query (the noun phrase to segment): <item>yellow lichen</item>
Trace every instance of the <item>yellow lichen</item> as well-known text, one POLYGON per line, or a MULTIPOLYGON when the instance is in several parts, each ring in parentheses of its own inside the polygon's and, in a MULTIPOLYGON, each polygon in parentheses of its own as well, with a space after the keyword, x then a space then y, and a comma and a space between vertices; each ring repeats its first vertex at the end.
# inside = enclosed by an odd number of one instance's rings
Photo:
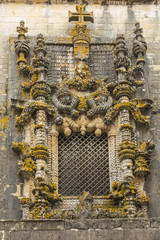
POLYGON ((80 101, 78 106, 78 110, 81 112, 85 112, 88 108, 86 101, 87 100, 83 97, 79 97, 80 101))
POLYGON ((0 131, 2 131, 6 129, 7 127, 8 129, 9 123, 9 116, 7 116, 0 119, 0 131))
POLYGON ((148 125, 150 124, 149 120, 149 116, 143 116, 139 108, 132 103, 130 102, 124 102, 122 103, 118 103, 112 108, 108 111, 107 116, 107 121, 112 121, 112 120, 122 109, 126 109, 131 112, 131 113, 133 117, 137 122, 142 123, 148 125))

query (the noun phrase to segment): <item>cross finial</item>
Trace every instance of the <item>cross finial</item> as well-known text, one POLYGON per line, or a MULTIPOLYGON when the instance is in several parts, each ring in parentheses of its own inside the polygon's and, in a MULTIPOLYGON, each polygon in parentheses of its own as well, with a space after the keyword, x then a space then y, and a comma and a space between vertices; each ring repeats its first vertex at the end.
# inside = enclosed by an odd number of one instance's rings
POLYGON ((28 28, 23 26, 25 25, 25 23, 22 19, 20 22, 20 26, 18 28, 17 26, 17 31, 19 34, 19 36, 17 37, 21 38, 25 38, 25 33, 29 32, 28 31, 28 28))
POLYGON ((85 13, 85 10, 86 6, 84 5, 77 5, 76 8, 77 12, 75 13, 76 12, 72 13, 73 12, 69 11, 69 22, 74 21, 78 21, 76 22, 81 23, 88 22, 89 21, 93 23, 93 12, 89 13, 85 13))

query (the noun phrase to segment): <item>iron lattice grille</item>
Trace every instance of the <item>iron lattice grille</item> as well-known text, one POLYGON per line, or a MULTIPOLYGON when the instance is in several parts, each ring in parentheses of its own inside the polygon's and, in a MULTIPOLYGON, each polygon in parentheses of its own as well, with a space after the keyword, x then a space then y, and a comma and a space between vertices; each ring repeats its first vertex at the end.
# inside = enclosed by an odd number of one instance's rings
POLYGON ((83 136, 80 134, 73 133, 68 139, 62 134, 59 135, 59 169, 58 186, 60 195, 61 194, 64 196, 74 196, 81 195, 85 191, 89 191, 92 196, 100 196, 107 195, 110 189, 109 176, 109 169, 108 146, 108 138, 106 134, 103 135, 99 138, 92 134, 86 134, 83 136))

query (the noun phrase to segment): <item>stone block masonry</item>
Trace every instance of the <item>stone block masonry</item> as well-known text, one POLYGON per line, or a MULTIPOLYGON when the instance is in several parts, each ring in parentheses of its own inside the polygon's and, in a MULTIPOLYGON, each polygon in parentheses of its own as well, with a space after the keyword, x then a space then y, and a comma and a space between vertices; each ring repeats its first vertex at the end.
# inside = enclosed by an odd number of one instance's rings
MULTIPOLYGON (((133 38, 133 30, 135 22, 139 21, 144 30, 144 34, 148 47, 147 56, 148 84, 144 90, 143 88, 143 93, 144 97, 148 97, 150 93, 150 98, 154 99, 155 95, 158 102, 157 96, 160 88, 158 78, 158 70, 160 59, 158 52, 159 51, 159 45, 158 43, 160 38, 159 29, 160 18, 159 16, 160 12, 159 5, 151 5, 118 6, 112 5, 107 6, 93 5, 88 5, 88 11, 94 11, 94 25, 89 24, 92 36, 98 37, 102 39, 116 38, 117 33, 124 33, 128 42, 133 38)), ((0 100, 0 106, 6 105, 7 95, 8 67, 8 57, 9 41, 12 49, 13 41, 10 40, 16 35, 16 28, 18 23, 23 19, 28 27, 29 31, 28 36, 36 36, 40 33, 44 34, 46 38, 52 36, 56 38, 60 36, 63 38, 67 37, 74 23, 68 24, 68 10, 74 11, 75 5, 66 4, 60 5, 53 4, 49 5, 43 4, 38 4, 10 3, 6 4, 2 3, 0 6, 0 27, 1 31, 0 46, 0 53, 1 57, 0 62, 0 91, 1 95, 0 100)), ((131 45, 129 50, 131 51, 131 45)))
POLYGON ((128 221, 128 219, 117 219, 111 220, 93 220, 65 221, 61 220, 53 221, 7 221, 0 221, 0 236, 2 240, 42 240, 68 240, 72 239, 77 240, 114 240, 159 240, 160 238, 160 227, 159 229, 160 220, 151 219, 150 221, 145 219, 137 220, 132 220, 128 221))

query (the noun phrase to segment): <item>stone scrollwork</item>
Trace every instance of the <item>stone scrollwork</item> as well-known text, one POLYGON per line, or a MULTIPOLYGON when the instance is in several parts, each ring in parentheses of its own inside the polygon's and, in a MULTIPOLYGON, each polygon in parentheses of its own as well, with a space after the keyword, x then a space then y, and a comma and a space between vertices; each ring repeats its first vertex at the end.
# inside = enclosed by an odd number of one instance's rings
MULTIPOLYGON (((17 65, 22 82, 22 90, 28 92, 21 101, 17 100, 12 103, 12 107, 19 110, 19 116, 16 117, 16 127, 25 137, 25 141, 19 143, 13 142, 13 150, 19 153, 21 158, 18 162, 19 168, 18 173, 22 176, 24 184, 24 188, 22 196, 20 200, 22 208, 23 219, 35 219, 90 218, 134 217, 141 216, 147 216, 147 206, 149 199, 143 189, 145 178, 150 172, 151 152, 155 145, 148 141, 137 143, 135 132, 136 132, 137 123, 150 127, 150 120, 148 116, 143 115, 144 110, 151 108, 152 101, 148 99, 133 99, 133 94, 137 88, 143 85, 144 81, 144 74, 145 54, 147 49, 147 45, 142 35, 142 30, 139 23, 136 23, 135 36, 133 43, 133 53, 136 60, 136 66, 132 66, 130 57, 129 58, 124 35, 118 35, 115 42, 114 51, 114 66, 117 77, 115 82, 110 81, 109 76, 102 79, 97 79, 93 77, 87 62, 89 56, 90 50, 91 37, 86 22, 93 22, 93 13, 86 13, 84 4, 76 7, 77 13, 69 12, 69 21, 75 21, 75 25, 71 32, 71 36, 76 64, 74 76, 71 80, 65 75, 62 76, 62 80, 59 84, 51 83, 47 83, 47 74, 49 63, 47 56, 47 49, 43 35, 38 34, 31 66, 28 62, 30 48, 25 35, 28 30, 24 25, 23 21, 20 22, 20 27, 17 28, 18 38, 15 42, 15 49, 17 56, 17 65), (68 209, 62 207, 65 201, 64 196, 60 196, 58 189, 58 135, 62 134, 69 138, 73 133, 84 135, 94 133, 98 139, 103 133, 108 133, 110 193, 105 196, 93 196, 84 189, 82 196, 77 197, 78 204, 74 208, 68 209), (95 202, 99 202, 100 208, 95 202)), ((70 203, 72 206, 72 199, 70 203)))

